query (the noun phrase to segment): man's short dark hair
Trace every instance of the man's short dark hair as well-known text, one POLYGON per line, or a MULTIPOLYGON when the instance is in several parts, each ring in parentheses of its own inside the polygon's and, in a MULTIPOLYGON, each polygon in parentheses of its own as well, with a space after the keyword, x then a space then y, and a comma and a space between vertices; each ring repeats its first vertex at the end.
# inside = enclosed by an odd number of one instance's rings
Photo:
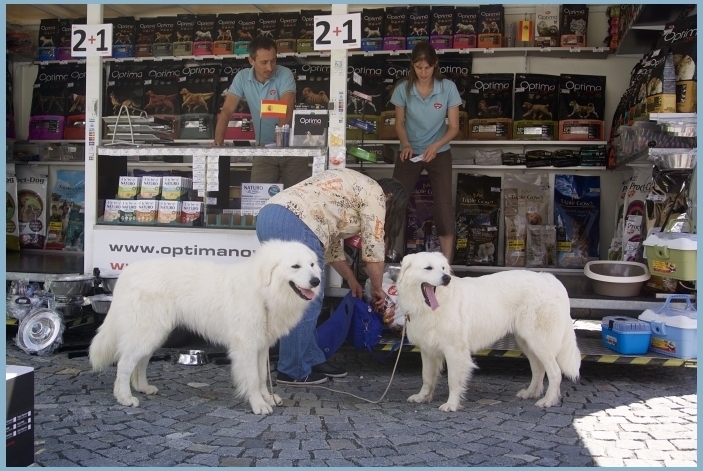
POLYGON ((249 54, 252 59, 255 59, 256 53, 259 49, 271 50, 272 49, 277 52, 277 46, 275 41, 271 37, 265 36, 257 36, 249 43, 248 50, 249 54))

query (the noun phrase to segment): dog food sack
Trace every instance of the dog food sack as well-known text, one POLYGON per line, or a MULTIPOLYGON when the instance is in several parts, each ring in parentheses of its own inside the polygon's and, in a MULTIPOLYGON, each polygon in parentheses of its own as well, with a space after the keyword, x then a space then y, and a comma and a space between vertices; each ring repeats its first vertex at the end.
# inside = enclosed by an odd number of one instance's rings
POLYGON ((645 199, 646 234, 650 234, 654 231, 658 232, 665 229, 664 225, 681 218, 690 218, 689 195, 692 173, 691 169, 659 169, 656 165, 653 169, 653 184, 645 199))
POLYGON ((557 254, 556 249, 556 226, 552 225, 528 225, 526 232, 526 268, 541 268, 556 267, 557 254))
POLYGON ((620 195, 615 202, 615 227, 614 234, 608 252, 608 260, 622 260, 623 235, 624 223, 624 204, 630 181, 629 179, 623 183, 620 195))
POLYGON ((137 24, 137 36, 135 48, 135 57, 149 57, 153 56, 153 44, 156 37, 157 22, 157 18, 140 18, 137 24))
POLYGON ((629 182, 627 192, 625 196, 623 214, 623 223, 622 258, 625 261, 638 261, 642 260, 643 249, 641 245, 645 235, 645 206, 646 198, 654 184, 650 169, 641 167, 635 167, 633 176, 629 182))
POLYGON ((235 15, 236 17, 236 35, 234 43, 234 54, 248 54, 248 46, 253 38, 259 35, 258 13, 240 13, 235 15))
POLYGON ((404 6, 399 7, 387 7, 385 10, 385 31, 383 45, 383 50, 401 50, 406 48, 407 27, 408 17, 408 8, 404 6))
POLYGON ((429 41, 429 33, 431 26, 431 8, 428 6, 410 6, 408 10, 407 40, 405 49, 412 50, 417 43, 421 41, 429 41))
POLYGON ((41 140, 62 139, 65 125, 67 109, 66 105, 67 87, 71 77, 71 65, 40 65, 33 89, 29 123, 29 140, 41 140))
POLYGON ((586 47, 586 37, 588 22, 588 7, 584 4, 571 4, 562 6, 560 18, 561 42, 561 47, 586 47))
POLYGON ((514 96, 513 127, 513 138, 517 140, 556 140, 558 133, 559 81, 559 76, 536 74, 515 74, 514 96))
POLYGON ((45 164, 35 166, 17 166, 16 170, 17 180, 17 198, 19 210, 18 214, 20 246, 25 249, 44 249, 47 230, 47 200, 48 168, 45 164))
POLYGON ((17 185, 17 179, 14 173, 6 173, 6 249, 12 251, 20 251, 19 232, 19 222, 18 217, 19 211, 17 185))
POLYGON ((213 139, 215 123, 214 119, 217 100, 217 88, 220 72, 220 64, 212 63, 204 63, 196 65, 188 65, 182 68, 178 86, 179 90, 180 106, 181 111, 180 122, 179 139, 213 139))
POLYGON ((467 265, 485 265, 490 266, 497 265, 497 256, 500 213, 501 185, 501 177, 458 173, 457 178, 456 215, 456 242, 454 260, 454 264, 467 265))
POLYGON ((394 140, 399 138, 395 129, 395 106, 391 101, 392 94, 396 85, 404 78, 408 77, 410 70, 410 64, 407 62, 386 61, 383 65, 383 72, 382 79, 383 83, 382 100, 383 106, 380 116, 379 139, 388 140, 394 140))
POLYGON ((200 27, 196 27, 194 42, 194 49, 197 55, 206 55, 208 50, 212 50, 213 54, 220 55, 234 54, 234 49, 235 39, 240 38, 238 20, 238 15, 234 14, 220 14, 215 16, 213 29, 208 29, 207 23, 200 27), (212 31, 209 40, 205 34, 208 31, 212 31))
POLYGON ((375 128, 374 132, 364 131, 351 125, 347 125, 347 139, 361 139, 362 131, 367 139, 378 139, 378 134, 380 117, 383 104, 382 100, 384 85, 382 80, 384 60, 370 60, 362 56, 351 56, 348 62, 347 87, 347 118, 355 118, 363 120, 375 128), (354 72, 361 77, 361 85, 354 81, 354 72), (370 100, 354 95, 354 91, 360 92, 367 96, 370 100))
POLYGON ((170 136, 173 140, 178 138, 179 120, 181 113, 179 89, 181 79, 182 67, 179 63, 171 64, 160 62, 153 62, 148 64, 144 72, 143 93, 143 109, 150 116, 166 120, 170 125, 170 136))
MULTIPOLYGON (((309 10, 303 9, 300 14, 299 25, 297 35, 296 48, 297 52, 310 52, 314 51, 313 37, 314 33, 314 16, 318 16, 323 15, 322 10, 309 10)), ((363 13, 362 16, 362 38, 365 37, 363 33, 363 13)), ((363 44, 363 38, 362 40, 362 46, 363 44)))
POLYGON ((81 170, 72 170, 58 169, 56 175, 56 181, 51 193, 50 212, 47 237, 45 244, 45 249, 72 249, 77 250, 82 249, 82 245, 85 195, 85 172, 81 170), (70 227, 72 221, 74 227, 70 227))
POLYGON ((513 74, 475 74, 469 77, 468 86, 468 140, 502 140, 511 139, 512 135, 513 85, 514 78, 513 74))
POLYGON ((298 26, 300 19, 300 14, 297 12, 282 12, 277 13, 278 19, 278 29, 276 42, 277 46, 277 51, 280 53, 289 53, 296 52, 296 37, 298 33, 298 26))
POLYGON ((307 63, 297 66, 296 83, 297 93, 296 102, 299 108, 318 109, 327 109, 329 104, 330 84, 330 69, 329 64, 312 64, 307 63))
POLYGON ((126 116, 126 113, 134 114, 143 109, 143 81, 145 77, 146 67, 140 64, 112 64, 110 69, 109 74, 106 78, 106 95, 103 100, 103 116, 118 116, 122 108, 122 116, 126 116))
MULTIPOLYGON (((239 100, 237 107, 231 117, 227 128, 225 132, 225 139, 244 139, 255 140, 255 135, 251 113, 246 99, 243 98, 239 100)), ((236 74, 240 71, 251 67, 246 59, 226 59, 222 61, 222 66, 217 87, 217 97, 216 120, 220 113, 226 97, 227 92, 236 74)))
POLYGON ((589 260, 599 260, 599 246, 600 236, 599 231, 600 209, 600 176, 563 175, 556 174, 555 178, 554 201, 554 217, 557 233, 557 268, 583 268, 589 260))
POLYGON ((495 48, 502 47, 503 43, 503 37, 505 33, 505 28, 504 24, 505 18, 504 9, 503 5, 497 4, 491 5, 479 5, 478 31, 477 46, 480 48, 495 48))
POLYGON ((439 241, 433 219, 433 197, 432 188, 429 178, 426 174, 422 174, 418 180, 410 197, 406 212, 406 229, 405 234, 406 238, 405 249, 405 254, 417 253, 427 251, 440 251, 439 241))
POLYGON ((476 31, 478 23, 479 11, 479 7, 475 7, 457 6, 455 10, 455 18, 453 40, 453 48, 473 48, 477 47, 477 36, 476 31))
POLYGON ((113 43, 112 56, 116 58, 134 57, 137 26, 137 21, 132 17, 117 17, 119 18, 106 19, 105 22, 113 24, 113 43))
POLYGON ((37 58, 42 61, 58 60, 57 54, 60 32, 60 20, 57 18, 52 18, 50 19, 42 19, 40 22, 37 52, 37 58))
POLYGON ((672 38, 671 51, 673 55, 676 77, 676 112, 685 113, 695 113, 697 108, 697 73, 696 69, 697 53, 697 15, 692 15, 674 23, 673 32, 668 33, 672 38))
POLYGON ((361 15, 361 48, 365 51, 375 51, 383 49, 383 35, 385 31, 384 27, 385 17, 385 12, 384 8, 379 8, 371 9, 363 8, 361 15))
POLYGON ((559 117, 559 140, 604 140, 604 133, 605 91, 606 76, 577 75, 573 74, 562 74, 560 78, 559 117))
POLYGON ((647 113, 675 113, 676 109, 676 78, 673 54, 670 51, 670 47, 665 46, 656 50, 651 53, 649 74, 647 82, 647 88, 646 109, 647 113))
POLYGON ((194 55, 193 44, 193 39, 196 26, 196 15, 192 14, 178 14, 175 22, 173 38, 173 56, 185 56, 194 55))
POLYGON ((455 6, 434 6, 431 11, 430 32, 430 42, 435 49, 447 49, 452 48, 452 36, 455 19, 455 6))
POLYGON ((466 140, 468 137, 468 102, 467 97, 469 93, 469 84, 471 76, 472 64, 472 56, 468 54, 465 58, 459 59, 446 59, 441 61, 439 67, 442 74, 455 83, 461 99, 461 103, 459 106, 459 132, 453 140, 466 140))
POLYGON ((177 19, 176 17, 160 16, 156 18, 156 30, 152 47, 152 53, 154 57, 167 56, 173 56, 173 44, 175 36, 175 31, 177 19))
POLYGON ((556 47, 560 45, 559 22, 559 7, 556 5, 549 5, 541 4, 536 6, 535 25, 535 32, 534 43, 535 47, 556 47))
POLYGON ((506 174, 503 184, 503 191, 505 222, 505 266, 518 267, 524 267, 526 263, 526 241, 528 225, 544 225, 548 223, 550 198, 549 191, 549 176, 545 173, 506 174))
POLYGON ((278 39, 278 13, 259 13, 257 21, 257 36, 267 37, 274 40, 278 39))

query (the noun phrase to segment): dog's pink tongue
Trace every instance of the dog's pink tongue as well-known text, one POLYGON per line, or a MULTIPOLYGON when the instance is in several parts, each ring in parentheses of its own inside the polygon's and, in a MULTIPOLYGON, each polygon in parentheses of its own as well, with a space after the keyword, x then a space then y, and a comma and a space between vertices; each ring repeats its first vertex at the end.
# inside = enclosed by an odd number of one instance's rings
POLYGON ((433 311, 437 309, 439 305, 438 301, 435 295, 435 290, 433 286, 425 282, 422 287, 430 307, 433 311))
POLYGON ((308 300, 312 300, 315 296, 315 294, 312 290, 308 289, 300 288, 299 286, 299 288, 301 292, 308 300))

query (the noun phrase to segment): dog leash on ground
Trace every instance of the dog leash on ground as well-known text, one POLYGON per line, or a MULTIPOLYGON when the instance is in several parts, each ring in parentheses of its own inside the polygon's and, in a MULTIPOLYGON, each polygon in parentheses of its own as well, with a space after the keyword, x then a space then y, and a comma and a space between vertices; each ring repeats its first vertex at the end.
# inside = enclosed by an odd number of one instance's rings
MULTIPOLYGON (((320 385, 298 384, 288 384, 285 386, 300 387, 306 387, 324 389, 333 392, 350 396, 372 404, 380 403, 386 395, 392 384, 402 350, 402 343, 405 336, 407 317, 406 315, 406 322, 404 322, 401 337, 401 345, 398 349, 398 353, 388 385, 379 399, 374 401, 353 394, 348 392, 333 389, 320 385)), ((270 364, 269 365, 269 371, 268 373, 269 381, 270 386, 272 382, 271 378, 270 364)), ((270 394, 273 395, 272 391, 273 387, 271 386, 270 394)))

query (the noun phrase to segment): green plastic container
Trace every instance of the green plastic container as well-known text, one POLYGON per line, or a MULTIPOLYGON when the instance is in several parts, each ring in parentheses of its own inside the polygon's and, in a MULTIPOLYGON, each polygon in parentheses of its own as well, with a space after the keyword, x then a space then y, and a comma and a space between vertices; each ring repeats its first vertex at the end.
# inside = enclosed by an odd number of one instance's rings
POLYGON ((644 241, 644 245, 648 263, 648 267, 651 274, 686 281, 693 281, 697 279, 697 234, 665 232, 651 235, 644 241))

